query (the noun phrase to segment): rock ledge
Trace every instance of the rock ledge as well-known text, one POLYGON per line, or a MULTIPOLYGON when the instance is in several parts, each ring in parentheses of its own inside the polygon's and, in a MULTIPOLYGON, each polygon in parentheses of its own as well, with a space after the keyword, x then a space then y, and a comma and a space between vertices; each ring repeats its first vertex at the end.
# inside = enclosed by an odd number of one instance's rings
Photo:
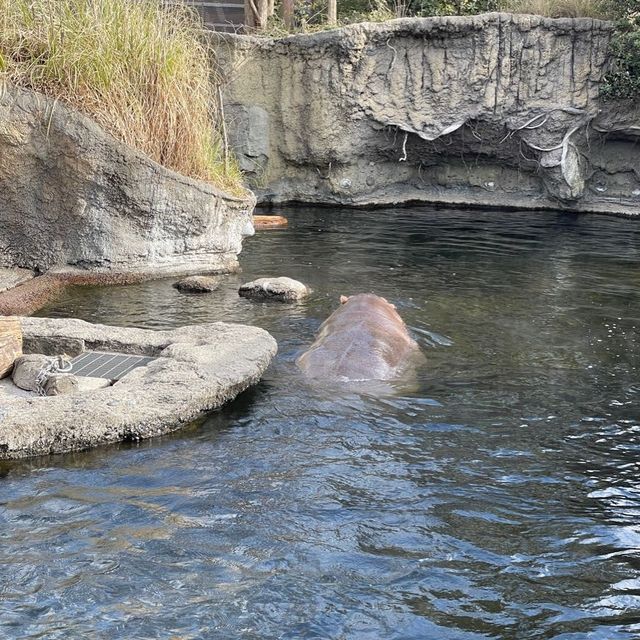
POLYGON ((8 84, 0 94, 0 266, 19 267, 42 272, 57 268, 105 274, 153 274, 157 277, 201 271, 231 272, 237 268, 243 236, 253 233, 251 213, 255 203, 254 195, 235 197, 207 183, 189 178, 161 166, 139 151, 117 140, 91 119, 67 106, 36 92, 20 89, 8 84))
POLYGON ((0 460, 66 452, 124 440, 136 440, 168 433, 188 424, 203 413, 219 407, 259 380, 276 352, 276 341, 265 331, 256 327, 218 323, 183 327, 169 331, 156 331, 95 325, 75 319, 22 318, 26 353, 33 344, 46 351, 55 352, 57 343, 80 343, 84 349, 111 351, 157 357, 149 365, 135 369, 112 386, 83 394, 29 398, 9 395, 0 407, 0 460))

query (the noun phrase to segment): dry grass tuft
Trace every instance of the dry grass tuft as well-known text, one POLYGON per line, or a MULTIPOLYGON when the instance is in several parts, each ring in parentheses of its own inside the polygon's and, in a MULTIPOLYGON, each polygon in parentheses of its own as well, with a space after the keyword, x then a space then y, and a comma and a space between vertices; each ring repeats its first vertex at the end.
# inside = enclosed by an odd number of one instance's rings
POLYGON ((501 4, 501 9, 508 12, 538 15, 555 18, 570 17, 568 18, 583 17, 587 17, 599 19, 610 19, 610 12, 606 1, 592 0, 504 0, 501 4))
POLYGON ((0 73, 15 85, 35 90, 67 103, 93 118, 116 137, 145 153, 160 164, 186 175, 210 182, 232 193, 242 193, 240 172, 232 162, 224 162, 216 121, 216 88, 212 82, 211 52, 205 43, 197 14, 180 4, 174 5, 157 0, 0 0, 0 73))

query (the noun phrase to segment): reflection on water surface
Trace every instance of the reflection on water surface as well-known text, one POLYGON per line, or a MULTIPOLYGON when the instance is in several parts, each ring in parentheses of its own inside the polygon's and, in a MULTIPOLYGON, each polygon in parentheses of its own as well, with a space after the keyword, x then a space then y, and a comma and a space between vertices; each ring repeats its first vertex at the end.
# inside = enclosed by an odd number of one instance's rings
POLYGON ((262 383, 222 411, 176 435, 140 444, 2 466, 0 513, 0 635, 5 638, 239 638, 476 639, 483 638, 624 639, 640 637, 640 489, 637 482, 640 453, 638 328, 640 321, 640 228, 635 221, 583 216, 414 210, 367 212, 301 209, 289 211, 289 229, 261 233, 248 241, 241 260, 244 271, 210 296, 186 296, 171 288, 171 279, 122 288, 75 289, 43 314, 74 315, 94 321, 156 328, 219 320, 254 323, 274 333, 281 351, 262 383), (298 376, 293 362, 342 295, 371 290, 395 302, 429 359, 416 389, 387 397, 345 391, 339 395, 308 387, 298 376), (311 299, 298 305, 255 303, 237 297, 238 283, 264 275, 286 275, 303 280, 315 290, 311 299))

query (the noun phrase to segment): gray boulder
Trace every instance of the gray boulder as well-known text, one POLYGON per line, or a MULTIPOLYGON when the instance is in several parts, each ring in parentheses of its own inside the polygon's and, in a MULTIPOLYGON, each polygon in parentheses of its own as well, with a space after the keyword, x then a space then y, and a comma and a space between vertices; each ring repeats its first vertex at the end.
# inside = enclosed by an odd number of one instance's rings
POLYGON ((220 286, 220 279, 213 276, 189 276, 175 283, 173 286, 181 292, 190 293, 206 293, 214 291, 220 286))
POLYGON ((233 271, 236 267, 243 236, 252 233, 251 215, 255 202, 254 196, 234 197, 209 184, 180 175, 154 162, 142 153, 115 139, 92 120, 65 105, 34 92, 19 89, 9 85, 0 92, 0 265, 42 270, 73 268, 102 273, 151 273, 155 276, 200 271, 233 271))
POLYGON ((12 376, 12 380, 15 385, 21 389, 34 392, 38 390, 37 378, 43 370, 50 363, 50 358, 41 354, 32 354, 30 355, 24 355, 20 357, 15 361, 12 376))
POLYGON ((304 299, 310 292, 309 288, 302 283, 293 279, 286 277, 278 277, 274 278, 262 278, 243 284, 239 290, 239 295, 243 297, 259 300, 294 301, 304 299))

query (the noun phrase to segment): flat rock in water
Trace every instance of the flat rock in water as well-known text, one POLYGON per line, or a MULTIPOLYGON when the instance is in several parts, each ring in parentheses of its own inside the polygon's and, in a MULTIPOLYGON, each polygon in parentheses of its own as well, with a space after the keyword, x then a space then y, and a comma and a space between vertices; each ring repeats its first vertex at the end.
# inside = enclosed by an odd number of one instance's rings
POLYGON ((261 278, 242 285, 239 290, 239 295, 243 297, 260 300, 294 301, 302 299, 308 295, 310 291, 307 286, 300 282, 287 277, 278 277, 274 278, 261 278))
POLYGON ((173 284, 175 288, 182 292, 199 293, 207 293, 216 290, 220 284, 220 279, 213 276, 189 276, 173 284))
POLYGON ((19 318, 0 316, 0 378, 4 377, 10 373, 15 361, 22 353, 22 330, 19 318))

